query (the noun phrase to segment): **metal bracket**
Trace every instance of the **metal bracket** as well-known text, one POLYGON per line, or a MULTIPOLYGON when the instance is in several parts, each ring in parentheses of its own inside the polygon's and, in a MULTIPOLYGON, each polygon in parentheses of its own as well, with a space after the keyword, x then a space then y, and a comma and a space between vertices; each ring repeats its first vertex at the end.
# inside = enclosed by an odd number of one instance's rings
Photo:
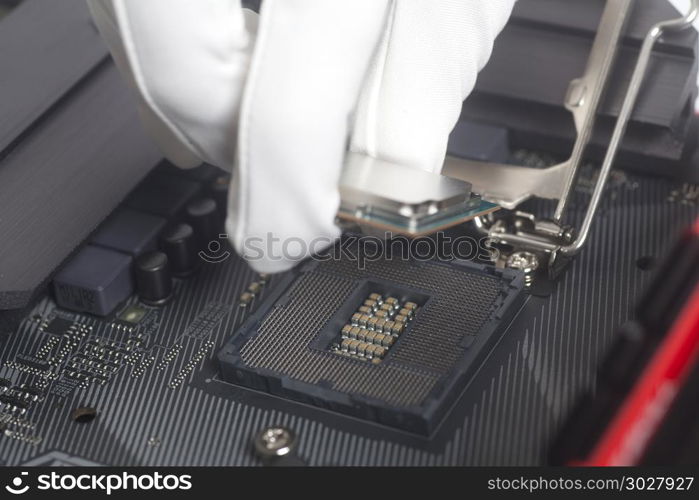
POLYGON ((534 215, 513 211, 499 217, 479 218, 476 223, 480 230, 488 235, 494 243, 509 246, 512 250, 503 254, 501 264, 516 267, 524 262, 531 271, 532 256, 545 265, 532 266, 540 274, 544 268, 549 279, 557 276, 567 261, 582 249, 586 241, 617 153, 646 74, 654 45, 665 32, 682 30, 692 25, 699 11, 699 0, 692 0, 689 12, 681 18, 660 22, 652 27, 645 38, 604 158, 603 163, 581 226, 577 229, 563 225, 563 220, 583 157, 595 124, 599 103, 607 84, 617 51, 632 4, 632 0, 607 0, 584 74, 571 82, 564 105, 573 115, 577 136, 570 159, 562 163, 545 169, 539 169, 447 158, 443 172, 447 176, 468 180, 484 199, 500 204, 504 208, 512 210, 528 198, 535 197, 559 200, 552 220, 539 220, 534 215), (520 256, 511 259, 515 253, 520 256))

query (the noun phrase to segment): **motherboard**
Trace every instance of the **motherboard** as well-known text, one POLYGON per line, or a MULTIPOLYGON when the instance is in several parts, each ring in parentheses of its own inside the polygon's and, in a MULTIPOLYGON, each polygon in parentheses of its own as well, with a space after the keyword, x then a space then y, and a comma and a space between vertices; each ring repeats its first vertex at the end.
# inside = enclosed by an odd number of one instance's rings
MULTIPOLYGON (((573 263, 549 294, 533 294, 524 287, 521 273, 477 262, 415 262, 379 260, 362 269, 342 259, 307 263, 288 273, 272 276, 255 274, 223 241, 209 247, 195 270, 174 278, 165 303, 150 302, 132 291, 111 310, 92 310, 96 303, 111 306, 103 285, 97 292, 101 300, 63 303, 57 287, 40 299, 15 331, 3 332, 0 375, 0 458, 5 464, 246 465, 264 463, 252 444, 259 433, 270 428, 290 429, 295 434, 297 461, 311 465, 537 464, 545 460, 547 445, 579 393, 595 383, 595 363, 613 339, 613 331, 630 317, 635 298, 653 274, 653 266, 683 227, 691 223, 699 211, 696 186, 615 172, 588 247, 573 263)), ((167 200, 143 195, 157 180, 209 190, 217 185, 216 176, 159 167, 122 203, 130 217, 181 203, 170 188, 167 200)), ((109 237, 120 230, 117 215, 106 220, 54 278, 54 283, 69 282, 83 271, 70 270, 86 248, 109 249, 109 237)), ((541 155, 519 153, 519 161, 544 161, 541 155)), ((583 178, 576 191, 576 200, 589 196, 583 178)), ((116 244, 134 247, 139 240, 121 237, 116 244)), ((584 175, 595 176, 591 166, 584 175)))
MULTIPOLYGON (((0 465, 68 466, 72 465, 165 466, 294 465, 337 466, 537 465, 548 462, 551 445, 582 395, 596 395, 599 363, 624 331, 633 331, 634 305, 665 267, 658 265, 699 214, 696 96, 697 34, 691 30, 663 38, 653 51, 651 74, 632 114, 583 249, 552 279, 533 278, 524 259, 509 267, 486 252, 464 257, 395 258, 389 244, 363 265, 344 256, 306 260, 287 273, 257 274, 232 249, 224 232, 230 176, 209 165, 182 171, 162 161, 162 155, 140 127, 134 99, 111 62, 83 0, 0 0, 0 66, 2 73, 0 137, 0 465)), ((597 33, 604 2, 519 0, 451 135, 450 157, 545 170, 568 159, 576 134, 575 124, 563 103, 571 81, 581 76, 597 33)), ((599 170, 636 58, 650 26, 678 14, 666 1, 638 0, 634 5, 595 127, 567 204, 566 223, 579 227, 600 178, 599 170)), ((452 239, 484 237, 468 217, 442 227, 452 239)), ((555 201, 529 198, 515 210, 551 220, 555 201)), ((482 213, 498 209, 492 199, 482 213)), ((357 235, 347 232, 338 246, 357 235)))

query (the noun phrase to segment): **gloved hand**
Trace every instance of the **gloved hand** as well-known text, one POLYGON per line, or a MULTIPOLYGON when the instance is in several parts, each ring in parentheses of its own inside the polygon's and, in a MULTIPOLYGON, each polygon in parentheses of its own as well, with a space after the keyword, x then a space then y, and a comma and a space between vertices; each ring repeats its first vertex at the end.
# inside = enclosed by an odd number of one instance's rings
POLYGON ((490 57, 493 41, 508 19, 515 0, 263 0, 260 16, 241 7, 241 0, 88 0, 93 16, 119 68, 139 97, 142 120, 169 160, 181 167, 193 167, 204 161, 233 171, 226 228, 236 249, 259 272, 277 272, 290 268, 295 262, 327 246, 340 234, 333 221, 339 205, 338 182, 346 149, 436 172, 440 171, 444 159, 448 135, 458 119, 462 102, 472 90, 478 72, 490 57))

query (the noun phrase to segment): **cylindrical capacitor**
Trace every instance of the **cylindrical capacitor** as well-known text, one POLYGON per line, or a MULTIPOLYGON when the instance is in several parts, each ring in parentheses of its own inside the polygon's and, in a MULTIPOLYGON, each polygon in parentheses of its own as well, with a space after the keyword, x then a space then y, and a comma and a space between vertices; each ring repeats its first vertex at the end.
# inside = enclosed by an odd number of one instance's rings
POLYGON ((199 198, 189 203, 186 208, 187 217, 194 230, 198 244, 202 248, 206 248, 210 242, 219 239, 220 219, 218 216, 216 202, 211 198, 199 198))
POLYGON ((222 227, 227 215, 227 203, 230 180, 230 175, 226 174, 221 174, 210 183, 207 190, 211 198, 212 198, 216 201, 221 227, 222 227))
POLYGON ((188 224, 182 223, 174 226, 166 230, 161 240, 161 247, 167 256, 173 275, 180 277, 184 277, 196 270, 196 267, 199 262, 197 254, 197 244, 192 226, 188 224))
POLYGON ((167 256, 163 252, 151 251, 143 254, 136 259, 135 266, 136 284, 139 297, 143 303, 150 305, 161 305, 168 301, 172 293, 172 279, 167 256))

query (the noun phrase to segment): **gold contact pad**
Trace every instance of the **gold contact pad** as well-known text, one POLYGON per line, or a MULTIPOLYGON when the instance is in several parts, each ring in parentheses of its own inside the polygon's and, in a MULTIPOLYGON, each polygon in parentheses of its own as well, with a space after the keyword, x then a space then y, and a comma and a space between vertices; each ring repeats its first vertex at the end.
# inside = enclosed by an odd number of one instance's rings
POLYGON ((382 360, 394 344, 398 336, 403 333, 408 323, 413 319, 418 308, 417 304, 410 301, 402 302, 395 297, 384 297, 380 293, 374 292, 367 296, 363 302, 351 316, 348 323, 341 328, 341 341, 339 345, 335 344, 332 351, 377 363, 382 360))

